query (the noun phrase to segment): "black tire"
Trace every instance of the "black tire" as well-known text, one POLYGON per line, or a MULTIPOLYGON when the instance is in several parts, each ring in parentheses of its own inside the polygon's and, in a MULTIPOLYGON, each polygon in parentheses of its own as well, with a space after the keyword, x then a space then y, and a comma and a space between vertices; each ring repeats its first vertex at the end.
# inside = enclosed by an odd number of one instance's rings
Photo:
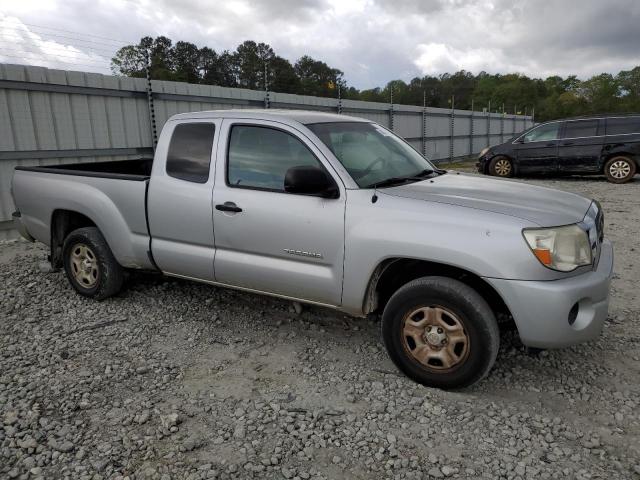
POLYGON ((636 163, 630 158, 626 156, 615 156, 607 161, 604 168, 604 172, 609 182, 620 184, 628 182, 633 178, 636 173, 636 163))
MULTIPOLYGON (((406 375, 413 380, 426 386, 444 389, 451 389, 467 387, 479 381, 487 375, 496 360, 500 342, 498 325, 492 310, 484 299, 472 288, 454 279, 443 277, 423 277, 410 282, 402 287, 391 297, 384 310, 381 324, 382 338, 391 360, 406 375), (427 366, 416 359, 411 352, 411 337, 405 334, 405 322, 411 312, 422 307, 447 312, 439 317, 448 323, 453 319, 463 327, 465 336, 464 356, 460 353, 459 362, 451 368, 437 366, 438 359, 428 359, 437 364, 427 366)), ((432 347, 427 345, 430 340, 424 339, 424 345, 415 347, 432 351, 432 347)), ((454 349, 461 345, 452 343, 454 349)), ((448 342, 448 337, 442 342, 448 342)))
POLYGON ((514 169, 513 162, 508 158, 504 156, 495 156, 490 162, 488 167, 488 171, 490 175, 504 178, 508 178, 514 176, 514 169))
POLYGON ((111 296, 120 291, 124 280, 124 272, 122 267, 118 264, 101 232, 96 227, 84 227, 72 231, 65 239, 63 246, 63 264, 68 279, 73 288, 82 295, 97 300, 102 300, 111 296), (78 268, 79 263, 83 268, 78 268))

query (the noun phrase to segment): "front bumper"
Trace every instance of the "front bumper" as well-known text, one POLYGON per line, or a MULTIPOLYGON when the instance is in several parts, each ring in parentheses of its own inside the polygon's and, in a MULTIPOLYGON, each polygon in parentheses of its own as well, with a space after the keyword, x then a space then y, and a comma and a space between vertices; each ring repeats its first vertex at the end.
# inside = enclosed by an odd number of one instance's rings
POLYGON ((477 169, 478 172, 484 174, 486 171, 486 166, 488 162, 489 156, 488 152, 487 154, 478 157, 475 165, 477 169))
POLYGON ((35 240, 28 232, 22 220, 21 213, 17 211, 12 213, 13 225, 14 227, 19 233, 22 237, 31 242, 35 242, 35 240))
POLYGON ((599 336, 608 313, 610 283, 613 272, 613 249, 610 241, 606 240, 602 244, 601 254, 597 269, 588 273, 565 279, 550 281, 524 281, 497 279, 486 279, 500 294, 510 310, 516 324, 522 343, 527 346, 539 348, 558 348, 589 341, 599 336), (577 304, 577 315, 574 314, 577 304))

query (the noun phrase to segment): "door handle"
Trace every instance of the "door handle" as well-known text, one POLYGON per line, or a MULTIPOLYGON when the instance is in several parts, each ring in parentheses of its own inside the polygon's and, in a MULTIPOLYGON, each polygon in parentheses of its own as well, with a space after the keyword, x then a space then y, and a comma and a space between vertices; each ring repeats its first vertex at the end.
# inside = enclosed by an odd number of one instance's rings
POLYGON ((228 212, 231 212, 238 213, 243 211, 242 208, 238 207, 235 203, 231 202, 226 202, 223 204, 219 204, 215 206, 216 210, 228 212))
POLYGON ((576 142, 570 141, 567 141, 563 142, 564 147, 565 146, 572 145, 576 142))
POLYGON ((550 142, 545 145, 546 146, 556 146, 556 143, 554 142, 550 142))

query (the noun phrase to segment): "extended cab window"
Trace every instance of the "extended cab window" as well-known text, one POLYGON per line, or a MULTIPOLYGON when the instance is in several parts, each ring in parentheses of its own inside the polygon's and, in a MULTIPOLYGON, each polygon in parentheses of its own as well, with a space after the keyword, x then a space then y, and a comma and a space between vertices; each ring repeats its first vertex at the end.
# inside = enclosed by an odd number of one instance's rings
POLYGON ((545 124, 537 127, 526 134, 522 138, 524 143, 543 141, 556 140, 558 137, 559 130, 561 123, 559 122, 552 122, 554 123, 545 124))
POLYGON ((574 138, 591 137, 597 135, 598 127, 598 121, 596 118, 591 120, 587 120, 571 121, 566 122, 565 132, 564 133, 563 138, 574 138))
POLYGON ((180 179, 197 183, 206 183, 209 177, 210 163, 215 129, 215 125, 211 123, 183 123, 176 126, 172 135, 167 156, 166 169, 168 175, 180 179))
POLYGON ((640 134, 640 117, 621 117, 615 118, 608 118, 607 121, 606 131, 607 135, 613 135, 630 134, 635 133, 640 134))
POLYGON ((313 166, 320 167, 318 160, 302 141, 290 134, 283 131, 267 127, 240 125, 232 126, 229 142, 227 179, 230 186, 253 188, 278 191, 284 191, 284 178, 288 169, 297 166, 313 166))

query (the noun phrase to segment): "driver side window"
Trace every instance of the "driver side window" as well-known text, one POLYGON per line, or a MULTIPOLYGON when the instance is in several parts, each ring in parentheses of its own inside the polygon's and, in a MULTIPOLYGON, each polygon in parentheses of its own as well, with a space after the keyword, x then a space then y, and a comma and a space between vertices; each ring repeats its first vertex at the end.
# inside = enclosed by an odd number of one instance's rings
POLYGON ((301 166, 310 166, 321 167, 320 163, 308 147, 297 138, 286 132, 276 129, 267 127, 243 125, 232 126, 228 148, 227 181, 230 186, 250 188, 284 192, 284 180, 287 170, 292 167, 301 166))
POLYGON ((522 137, 524 143, 529 143, 534 142, 555 140, 558 139, 559 130, 562 122, 554 122, 548 124, 542 125, 529 132, 522 137))

